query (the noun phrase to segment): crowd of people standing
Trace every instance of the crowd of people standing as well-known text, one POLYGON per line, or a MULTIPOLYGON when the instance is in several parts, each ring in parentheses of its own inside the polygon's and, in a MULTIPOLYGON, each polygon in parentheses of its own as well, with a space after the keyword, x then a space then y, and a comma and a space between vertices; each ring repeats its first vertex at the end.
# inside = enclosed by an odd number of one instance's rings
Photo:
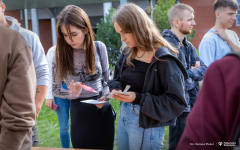
POLYGON ((162 148, 164 139, 164 127, 169 125, 169 150, 220 149, 230 148, 217 145, 218 141, 227 142, 236 142, 240 135, 237 131, 240 116, 239 99, 240 82, 237 76, 240 72, 240 45, 239 38, 235 32, 229 29, 236 19, 236 11, 240 8, 236 0, 215 0, 213 10, 216 16, 215 25, 204 36, 199 46, 200 57, 196 54, 196 49, 186 37, 196 24, 194 20, 194 9, 187 4, 179 3, 172 6, 169 12, 168 17, 171 28, 165 30, 161 33, 143 9, 132 3, 128 3, 118 8, 112 18, 112 22, 116 31, 125 43, 121 48, 121 53, 116 63, 113 78, 109 79, 110 75, 106 45, 100 41, 94 41, 94 35, 88 15, 80 7, 73 5, 66 6, 58 15, 57 28, 57 44, 48 50, 46 57, 38 36, 34 33, 21 27, 17 20, 8 16, 4 16, 5 4, 0 0, 0 42, 5 44, 9 54, 3 53, 0 57, 1 64, 5 65, 1 74, 5 71, 4 78, 0 80, 1 108, 1 120, 0 149, 16 149, 27 150, 34 146, 39 146, 38 131, 36 121, 46 95, 45 105, 52 110, 54 104, 58 105, 56 111, 60 128, 60 139, 63 148, 70 148, 70 140, 73 148, 94 149, 113 149, 115 128, 114 123, 115 119, 109 96, 116 100, 121 102, 120 114, 117 127, 117 150, 158 150, 162 148), (14 86, 16 80, 20 80, 26 88, 25 92, 19 91, 15 96, 10 87, 14 86), (98 100, 99 104, 82 103, 86 100, 98 100), (199 82, 204 79, 202 88, 199 93, 199 82), (82 86, 92 87, 93 93, 82 86), (12 145, 5 140, 14 138, 12 145), (9 29, 19 32, 22 36, 17 35, 9 29), (14 38, 18 38, 20 42, 13 43, 14 38), (23 75, 17 75, 19 69, 23 75), (200 146, 194 143, 206 143, 200 146), (125 87, 129 87, 128 91, 124 91, 125 87), (20 99, 26 96, 26 101, 20 99), (36 91, 31 88, 36 86, 36 91), (27 106, 22 106, 25 101, 27 106), (27 78, 32 79, 33 84, 27 78), (12 97, 9 93, 13 93, 12 97))

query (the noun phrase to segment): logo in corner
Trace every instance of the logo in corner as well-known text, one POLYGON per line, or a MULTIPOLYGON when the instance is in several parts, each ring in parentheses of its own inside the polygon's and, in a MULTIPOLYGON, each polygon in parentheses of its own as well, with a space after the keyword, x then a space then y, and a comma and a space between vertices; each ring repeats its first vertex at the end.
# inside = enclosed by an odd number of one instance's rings
POLYGON ((218 142, 218 143, 221 147, 222 143, 222 142, 218 142))

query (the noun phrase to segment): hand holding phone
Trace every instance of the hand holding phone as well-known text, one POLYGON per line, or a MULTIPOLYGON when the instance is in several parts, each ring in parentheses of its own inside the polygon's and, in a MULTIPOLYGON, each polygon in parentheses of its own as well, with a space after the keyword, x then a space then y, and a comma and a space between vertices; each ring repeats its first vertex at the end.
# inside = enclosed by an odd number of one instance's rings
POLYGON ((132 86, 128 85, 127 85, 124 90, 123 92, 120 91, 116 91, 116 90, 111 93, 111 94, 106 97, 109 98, 113 98, 113 95, 118 95, 119 94, 127 96, 130 96, 130 93, 127 92, 130 88, 132 86))

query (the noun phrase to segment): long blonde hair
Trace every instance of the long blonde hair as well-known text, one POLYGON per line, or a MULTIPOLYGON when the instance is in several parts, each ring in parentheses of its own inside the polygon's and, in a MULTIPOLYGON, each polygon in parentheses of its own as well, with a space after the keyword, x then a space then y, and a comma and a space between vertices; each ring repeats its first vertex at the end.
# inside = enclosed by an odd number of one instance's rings
POLYGON ((65 40, 63 35, 61 31, 61 26, 65 26, 66 29, 71 40, 71 37, 72 39, 70 32, 70 25, 74 26, 82 30, 83 32, 87 27, 89 32, 85 35, 83 44, 85 45, 86 57, 86 70, 88 74, 92 75, 96 73, 95 60, 95 49, 93 43, 94 38, 94 34, 92 30, 90 21, 85 11, 77 6, 73 5, 68 5, 61 11, 58 17, 57 26, 57 34, 56 55, 56 68, 57 72, 62 80, 67 77, 68 72, 70 74, 76 75, 74 67, 73 53, 73 49, 65 40))
POLYGON ((138 6, 132 3, 129 3, 119 8, 113 16, 112 21, 117 23, 122 29, 124 32, 133 33, 135 41, 136 41, 137 47, 131 48, 126 52, 130 54, 129 55, 126 60, 127 64, 130 65, 134 65, 131 63, 137 52, 137 48, 138 48, 144 51, 154 51, 154 57, 155 55, 155 50, 163 46, 165 46, 171 50, 173 54, 177 54, 178 52, 175 48, 170 45, 161 35, 159 31, 153 21, 149 18, 144 10, 138 6))

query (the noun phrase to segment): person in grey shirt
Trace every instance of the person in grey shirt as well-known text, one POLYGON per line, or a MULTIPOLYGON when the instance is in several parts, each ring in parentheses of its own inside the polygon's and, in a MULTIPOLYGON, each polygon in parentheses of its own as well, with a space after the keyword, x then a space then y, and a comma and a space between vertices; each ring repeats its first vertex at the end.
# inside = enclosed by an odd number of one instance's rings
POLYGON ((109 79, 109 69, 107 52, 105 44, 99 41, 94 41, 94 37, 89 18, 88 17, 84 10, 77 6, 73 5, 67 5, 60 13, 58 17, 57 28, 57 40, 55 56, 53 59, 52 68, 52 92, 53 96, 66 99, 71 99, 70 113, 71 119, 70 134, 73 148, 92 149, 113 149, 114 137, 114 119, 110 103, 106 98, 110 88, 102 82, 102 78, 106 83, 109 79), (78 88, 82 84, 92 87, 97 92, 93 93, 84 89, 80 89, 81 93, 76 94, 71 92, 71 84, 77 84, 78 88), (98 99, 108 101, 102 105, 100 104, 96 105, 79 102, 86 100, 96 100, 98 99), (70 91, 62 88, 62 82, 64 79, 69 87, 70 91), (103 91, 103 95, 99 93, 103 91))
MULTIPOLYGON (((0 16, 0 25, 7 27, 11 29, 19 32, 25 39, 29 45, 32 51, 34 64, 37 80, 37 87, 35 99, 36 111, 36 116, 38 116, 40 111, 47 91, 48 85, 48 78, 49 80, 48 73, 48 67, 47 62, 45 56, 44 50, 38 36, 36 34, 29 30, 22 28, 16 19, 12 17, 6 16, 4 16, 4 12, 6 7, 2 0, 0 0, 1 9, 0 16)), ((37 125, 36 123, 33 129, 33 133, 34 131, 33 138, 33 146, 39 146, 38 132, 37 125)))

